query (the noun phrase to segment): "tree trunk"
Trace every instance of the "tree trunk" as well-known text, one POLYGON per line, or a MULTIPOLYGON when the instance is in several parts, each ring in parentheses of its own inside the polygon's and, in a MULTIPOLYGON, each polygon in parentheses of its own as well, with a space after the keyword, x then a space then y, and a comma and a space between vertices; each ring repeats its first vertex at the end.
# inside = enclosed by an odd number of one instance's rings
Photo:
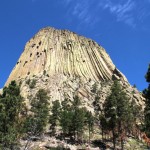
POLYGON ((123 139, 121 136, 121 149, 124 150, 124 146, 123 139))
POLYGON ((113 144, 114 150, 116 149, 116 137, 114 129, 112 130, 113 136, 113 144))
POLYGON ((103 127, 101 128, 102 134, 102 143, 103 141, 103 135, 104 137, 103 127))
POLYGON ((90 143, 90 126, 89 128, 89 145, 90 143))

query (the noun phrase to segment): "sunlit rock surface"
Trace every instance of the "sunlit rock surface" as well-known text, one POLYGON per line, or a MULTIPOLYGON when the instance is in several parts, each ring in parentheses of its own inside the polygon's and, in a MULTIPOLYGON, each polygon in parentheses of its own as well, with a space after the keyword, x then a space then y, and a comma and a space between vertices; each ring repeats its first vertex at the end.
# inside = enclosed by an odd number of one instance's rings
POLYGON ((92 112, 94 109, 92 105, 96 94, 91 91, 94 84, 97 84, 97 92, 100 98, 99 101, 100 108, 106 97, 110 92, 110 88, 112 84, 114 79, 118 79, 123 87, 127 92, 130 99, 134 99, 139 105, 143 106, 143 98, 141 94, 134 88, 129 84, 126 78, 115 66, 109 56, 106 52, 102 47, 92 40, 76 34, 67 30, 59 30, 52 28, 48 27, 42 29, 32 38, 28 41, 26 45, 22 54, 17 62, 6 83, 6 87, 12 80, 16 80, 21 86, 22 95, 25 97, 27 103, 29 103, 29 98, 31 94, 34 95, 38 89, 43 88, 47 90, 49 94, 51 102, 57 99, 61 101, 66 97, 72 99, 74 94, 78 94, 81 98, 83 102, 83 105, 86 105, 92 112), (27 82, 30 78, 30 83, 34 80, 37 82, 32 90, 27 82))

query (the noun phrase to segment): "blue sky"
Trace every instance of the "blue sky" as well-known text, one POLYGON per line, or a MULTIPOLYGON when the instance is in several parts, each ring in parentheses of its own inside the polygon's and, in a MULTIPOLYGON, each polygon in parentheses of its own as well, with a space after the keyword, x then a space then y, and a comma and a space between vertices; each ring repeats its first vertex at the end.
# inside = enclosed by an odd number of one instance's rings
POLYGON ((54 27, 60 29, 67 29, 75 32, 81 35, 83 35, 94 40, 104 47, 118 69, 122 71, 132 85, 135 84, 140 91, 147 87, 144 76, 146 73, 148 66, 150 62, 150 0, 12 0, 0 0, 0 52, 1 50, 0 59, 0 87, 2 87, 6 81, 11 71, 15 65, 23 50, 26 42, 37 33, 39 29, 49 26, 54 27))

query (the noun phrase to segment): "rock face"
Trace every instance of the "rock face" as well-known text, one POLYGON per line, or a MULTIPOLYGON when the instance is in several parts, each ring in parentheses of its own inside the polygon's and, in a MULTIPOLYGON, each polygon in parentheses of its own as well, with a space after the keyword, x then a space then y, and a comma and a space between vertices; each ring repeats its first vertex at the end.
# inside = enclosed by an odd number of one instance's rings
POLYGON ((92 103, 94 100, 94 93, 91 92, 92 86, 96 83, 98 87, 101 103, 105 98, 109 92, 110 87, 114 79, 118 79, 126 91, 128 91, 130 97, 134 98, 139 105, 143 105, 143 99, 140 93, 134 88, 129 84, 125 76, 117 69, 104 49, 92 40, 76 34, 67 30, 57 30, 53 28, 48 27, 41 30, 32 38, 27 43, 24 50, 12 72, 9 77, 6 83, 6 87, 12 80, 15 80, 21 84, 22 94, 28 102, 28 96, 35 93, 39 88, 43 88, 48 90, 50 96, 52 101, 57 99, 62 100, 67 96, 71 99, 74 93, 77 93, 83 99, 83 103, 92 110, 92 103), (34 87, 30 87, 34 79, 34 87), (134 96, 131 96, 131 93, 134 93, 134 96))

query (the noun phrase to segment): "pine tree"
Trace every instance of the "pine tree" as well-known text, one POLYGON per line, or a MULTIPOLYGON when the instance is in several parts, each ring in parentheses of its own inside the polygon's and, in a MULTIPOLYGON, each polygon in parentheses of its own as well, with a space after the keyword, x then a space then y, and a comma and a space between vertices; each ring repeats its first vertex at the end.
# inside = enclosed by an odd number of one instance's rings
POLYGON ((128 115, 129 101, 127 97, 126 98, 126 93, 120 89, 120 94, 118 98, 117 105, 117 109, 118 125, 118 132, 121 142, 121 146, 122 150, 124 149, 123 144, 124 139, 126 135, 126 125, 128 121, 129 117, 128 115))
POLYGON ((74 134, 72 132, 73 122, 72 124, 73 116, 73 111, 71 109, 71 105, 69 103, 69 99, 65 98, 63 102, 62 100, 61 106, 62 104, 62 109, 60 113, 60 125, 62 129, 64 137, 65 135, 69 135, 70 137, 74 134))
POLYGON ((125 125, 128 119, 128 110, 129 102, 126 96, 126 94, 122 89, 118 81, 114 81, 114 85, 113 83, 111 90, 111 94, 107 97, 105 102, 104 105, 104 113, 107 121, 108 127, 112 132, 113 136, 113 142, 114 148, 115 150, 116 142, 116 138, 119 136, 121 139, 121 145, 123 150, 123 136, 125 128, 125 125))
POLYGON ((0 143, 1 147, 6 148, 14 149, 14 146, 18 144, 19 143, 19 139, 22 133, 22 121, 21 116, 23 112, 24 108, 23 98, 20 94, 20 88, 16 83, 15 81, 12 81, 9 85, 8 87, 4 87, 2 95, 0 97, 0 143))
POLYGON ((73 121, 72 119, 73 127, 74 135, 75 139, 79 140, 80 136, 81 138, 83 134, 83 131, 85 123, 85 108, 80 109, 82 108, 77 108, 74 110, 73 117, 73 121))
POLYGON ((82 136, 83 132, 83 131, 85 120, 85 108, 80 108, 81 104, 81 102, 80 98, 76 95, 75 94, 72 104, 72 108, 71 106, 73 116, 72 125, 73 123, 72 130, 74 135, 74 139, 80 140, 79 139, 79 134, 80 132, 80 136, 82 136))
POLYGON ((70 110, 71 108, 71 104, 69 99, 67 98, 65 98, 61 103, 63 111, 64 110, 70 110))
POLYGON ((53 101, 53 106, 51 112, 53 114, 50 115, 49 122, 51 125, 50 129, 52 130, 52 134, 54 135, 56 131, 57 122, 59 121, 61 108, 59 100, 55 100, 57 101, 53 101))
POLYGON ((72 119, 73 121, 73 112, 70 110, 65 109, 61 111, 60 116, 60 125, 62 129, 63 133, 64 136, 69 135, 70 137, 70 139, 73 134, 72 130, 73 126, 72 119))
POLYGON ((146 76, 145 75, 146 80, 148 83, 149 84, 147 90, 146 88, 143 92, 145 99, 145 108, 144 112, 145 120, 145 131, 148 137, 150 138, 150 63, 148 69, 146 76))
POLYGON ((62 109, 60 113, 60 124, 64 134, 69 134, 71 138, 73 136, 74 136, 74 140, 79 140, 81 136, 82 137, 84 129, 84 127, 86 124, 86 112, 87 112, 86 108, 81 108, 81 102, 79 97, 75 95, 73 98, 73 100, 71 104, 72 105, 69 105, 69 101, 65 99, 62 103, 62 109))
POLYGON ((117 126, 117 101, 116 97, 118 94, 118 87, 116 82, 114 82, 114 84, 111 89, 111 93, 110 96, 107 97, 104 104, 104 108, 105 118, 107 119, 108 123, 108 128, 112 131, 113 137, 113 142, 114 148, 115 150, 116 142, 116 135, 115 131, 117 126))
POLYGON ((89 133, 89 142, 90 144, 91 134, 93 131, 94 122, 94 118, 91 112, 90 111, 86 111, 86 119, 89 133))
POLYGON ((36 94, 34 98, 32 99, 31 104, 31 110, 29 110, 33 113, 27 117, 24 127, 26 132, 30 133, 32 135, 38 135, 42 134, 45 130, 46 125, 48 124, 49 114, 49 101, 48 103, 49 97, 47 96, 47 92, 43 89, 39 89, 39 90, 36 94))
POLYGON ((99 85, 95 82, 92 86, 91 92, 96 94, 98 86, 99 85))
POLYGON ((102 133, 101 132, 102 136, 102 142, 104 139, 104 131, 108 130, 107 129, 107 125, 108 127, 107 122, 105 116, 102 112, 99 116, 99 119, 101 131, 102 133))
POLYGON ((141 107, 137 105, 134 99, 133 98, 129 105, 128 112, 128 120, 126 124, 126 130, 128 133, 138 137, 138 135, 136 133, 137 130, 141 130, 139 128, 141 127, 137 125, 137 122, 143 122, 142 119, 143 121, 142 117, 143 119, 141 111, 142 109, 141 107))

